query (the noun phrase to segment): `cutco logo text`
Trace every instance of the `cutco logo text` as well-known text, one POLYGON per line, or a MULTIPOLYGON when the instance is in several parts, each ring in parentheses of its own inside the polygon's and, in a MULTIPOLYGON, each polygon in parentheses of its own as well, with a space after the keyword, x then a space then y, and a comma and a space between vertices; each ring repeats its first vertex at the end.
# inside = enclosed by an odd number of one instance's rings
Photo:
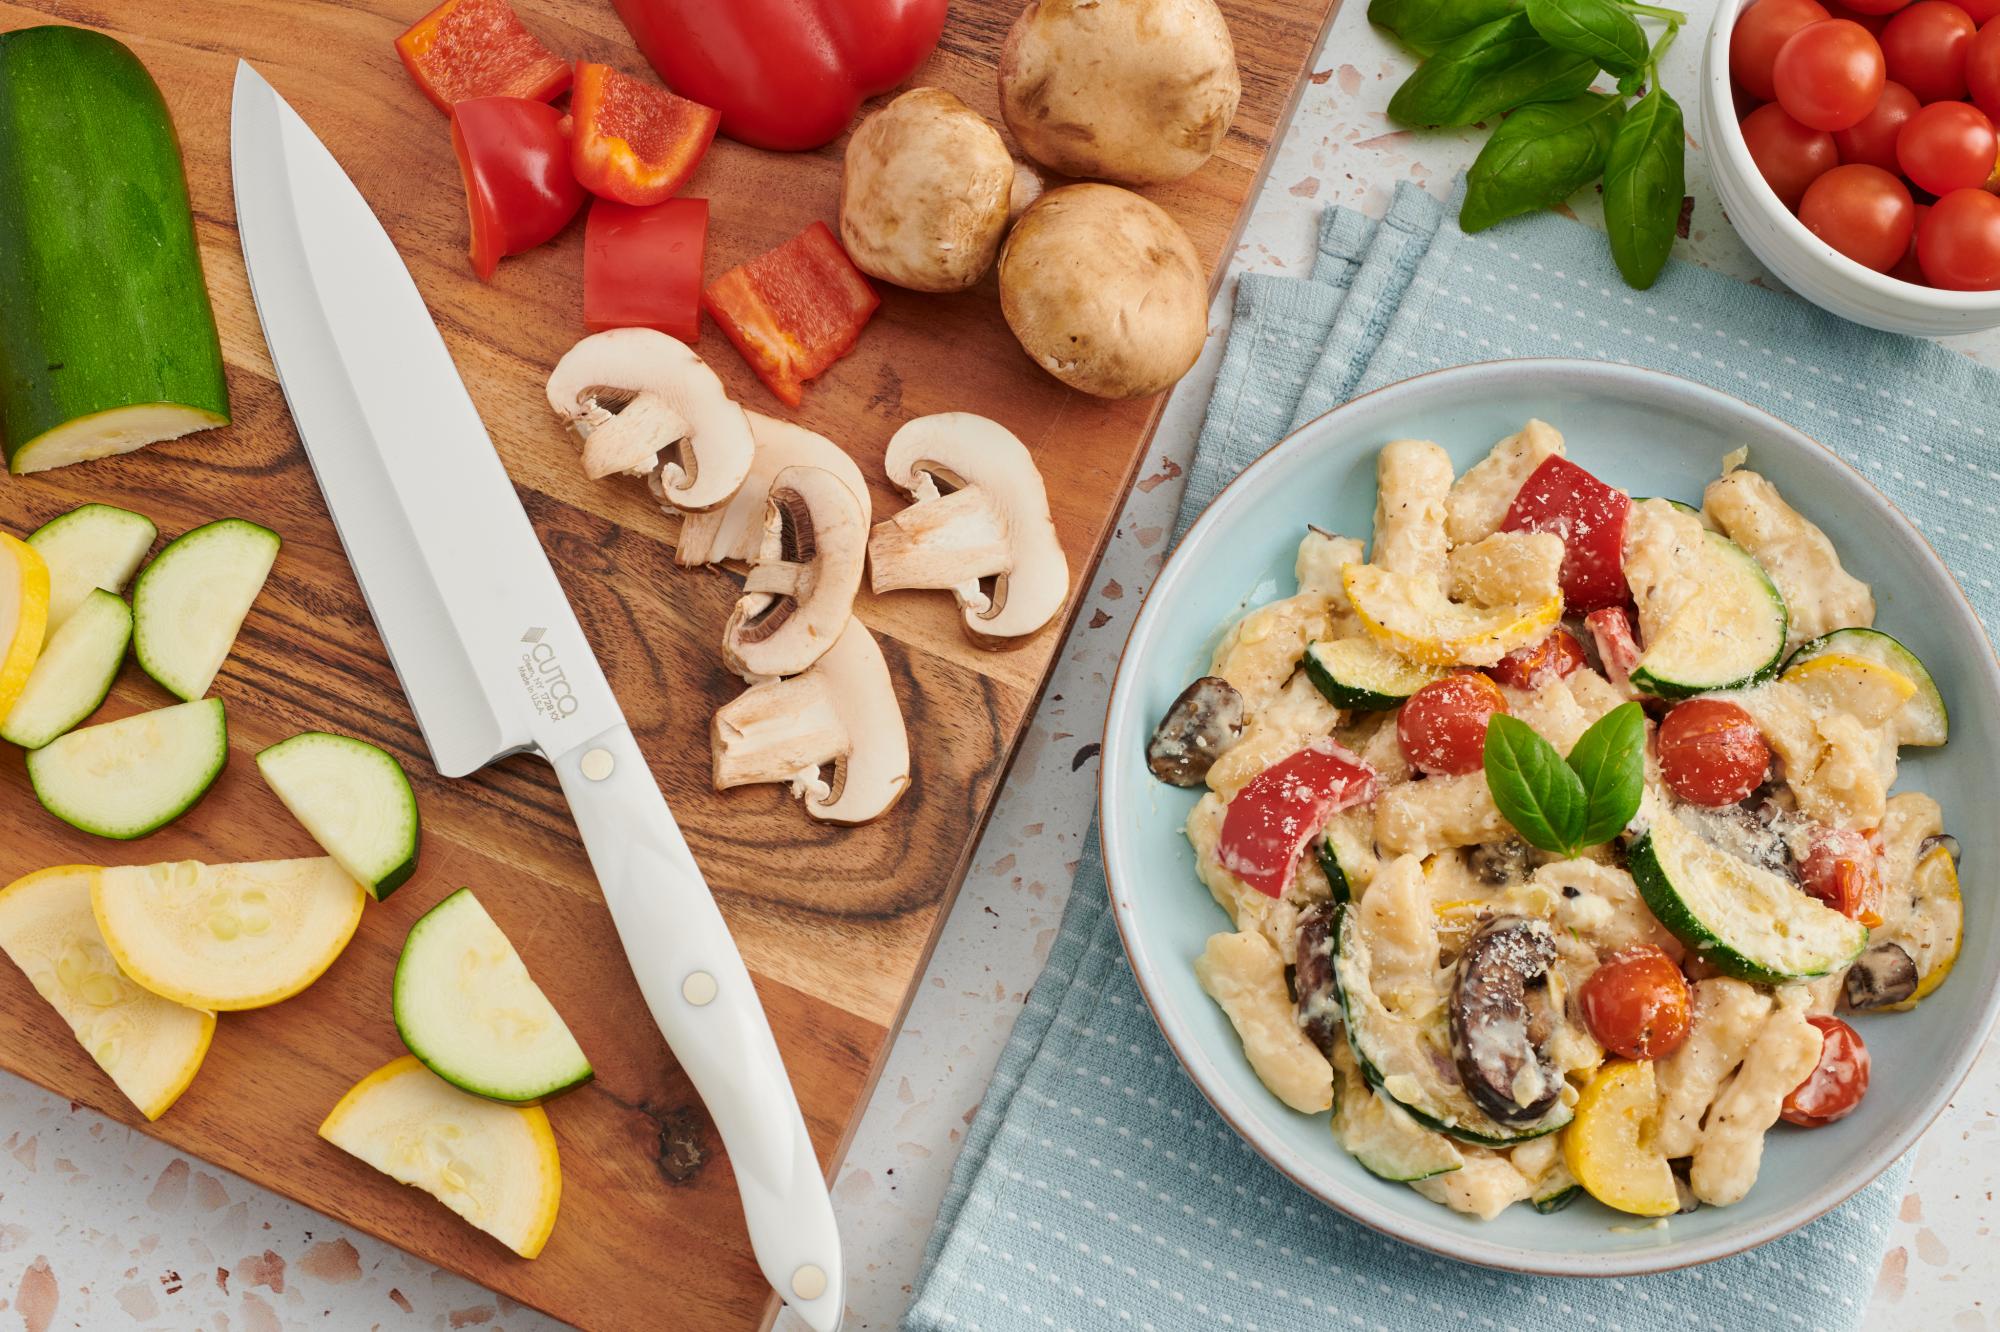
POLYGON ((536 626, 526 631, 520 641, 529 649, 521 655, 518 674, 536 710, 555 720, 567 719, 577 711, 579 703, 553 647, 544 641, 547 630, 536 626))

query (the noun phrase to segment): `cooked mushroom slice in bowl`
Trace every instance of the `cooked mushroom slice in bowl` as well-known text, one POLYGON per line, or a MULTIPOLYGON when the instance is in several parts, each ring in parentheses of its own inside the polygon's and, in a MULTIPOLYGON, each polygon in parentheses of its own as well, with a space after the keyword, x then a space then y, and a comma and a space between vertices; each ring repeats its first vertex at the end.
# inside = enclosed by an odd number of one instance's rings
POLYGON ((1300 913, 1296 935, 1296 953, 1294 963, 1295 1006, 1298 1024, 1315 1046, 1331 1059, 1344 1038, 1340 1031, 1341 1005, 1334 969, 1334 925, 1339 906, 1333 901, 1318 901, 1300 913))
POLYGON ((914 496, 916 503, 874 527, 868 542, 872 589, 877 593, 903 589, 951 590, 961 607, 964 627, 973 641, 986 645, 1036 632, 1060 611, 1069 593, 1069 567, 1051 516, 1043 480, 1024 443, 999 423, 970 413, 943 413, 910 420, 891 438, 883 464, 891 482, 914 496))
POLYGON ((585 473, 593 480, 615 475, 659 476, 659 495, 681 510, 704 510, 723 504, 739 489, 750 469, 754 450, 749 421, 711 368, 681 342, 650 328, 620 328, 590 335, 571 347, 553 370, 546 390, 550 406, 582 441, 585 473))
POLYGON ((1858 1010, 1883 1008, 1902 1003, 1912 997, 1918 988, 1919 976, 1915 961, 1904 947, 1891 941, 1873 943, 1856 960, 1844 975, 1843 990, 1848 1007, 1858 1010))
POLYGON ((859 619, 850 619, 830 650, 802 675, 755 685, 718 711, 712 722, 713 783, 720 790, 756 783, 789 782, 814 819, 837 824, 861 824, 885 814, 909 787, 910 773, 907 733, 888 668, 878 645, 859 619), (830 781, 822 773, 828 764, 832 769, 830 781))
POLYGON ((1498 1123, 1521 1126, 1541 1119, 1553 1107, 1564 1083, 1546 1049, 1556 1021, 1547 987, 1548 972, 1558 956, 1553 936, 1545 920, 1504 914, 1485 922, 1468 941, 1458 961, 1448 1010, 1452 1052, 1463 1086, 1472 1099, 1498 1123))
POLYGON ((729 669, 752 680, 800 674, 825 654, 846 626, 859 585, 865 556, 867 531, 862 508, 844 479, 818 467, 789 467, 779 471, 770 484, 760 549, 724 631, 723 656, 729 669))
MULTIPOLYGON (((756 451, 743 484, 723 506, 684 515, 675 550, 676 561, 685 567, 735 559, 749 561, 756 559, 761 548, 768 496, 773 478, 786 467, 812 466, 834 473, 848 485, 860 505, 863 527, 869 520, 871 503, 866 482, 856 462, 832 439, 787 422, 752 411, 746 411, 756 451)), ((679 512, 666 498, 663 479, 656 472, 651 483, 656 496, 671 512, 679 512)))
POLYGON ((1204 676, 1191 683, 1174 701, 1150 739, 1147 752, 1148 766, 1155 777, 1172 785, 1190 787, 1203 784, 1214 761, 1242 735, 1246 710, 1242 696, 1228 681, 1218 676, 1204 676))

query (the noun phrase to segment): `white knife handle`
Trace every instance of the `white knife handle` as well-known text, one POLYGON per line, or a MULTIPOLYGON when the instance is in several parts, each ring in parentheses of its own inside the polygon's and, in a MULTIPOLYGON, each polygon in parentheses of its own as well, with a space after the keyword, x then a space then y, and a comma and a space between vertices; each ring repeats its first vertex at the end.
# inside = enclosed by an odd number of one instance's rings
POLYGON ((552 760, 639 987, 659 1028, 709 1110, 735 1170, 755 1257, 768 1281, 816 1332, 835 1332, 844 1306, 843 1267, 830 1197, 767 1019, 727 927, 628 726, 620 725, 552 760))

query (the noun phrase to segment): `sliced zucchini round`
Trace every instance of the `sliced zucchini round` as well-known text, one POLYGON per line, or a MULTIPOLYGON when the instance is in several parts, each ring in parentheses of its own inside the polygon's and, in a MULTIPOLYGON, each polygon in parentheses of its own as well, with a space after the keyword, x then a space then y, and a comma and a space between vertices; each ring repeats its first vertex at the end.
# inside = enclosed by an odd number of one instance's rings
POLYGON ((80 608, 91 591, 100 590, 122 595, 157 538, 157 529, 150 519, 128 510, 104 504, 86 504, 50 521, 26 539, 49 564, 51 583, 49 622, 52 633, 80 608))
POLYGON ((1722 534, 1708 531, 1709 555, 1704 571, 1707 590, 1684 606, 1655 642, 1648 643, 1629 675, 1634 687, 1658 697, 1675 699, 1748 685, 1774 673, 1783 655, 1789 622, 1788 610, 1777 587, 1753 557, 1722 534))
POLYGON ((266 782, 318 844, 379 901, 409 880, 416 868, 420 838, 418 806, 406 774, 392 756, 377 747, 356 739, 320 732, 306 732, 261 751, 256 761, 266 782))
POLYGON ((50 813, 82 831, 115 840, 131 840, 148 835, 183 815, 209 790, 227 762, 228 740, 224 704, 218 698, 156 710, 73 731, 26 756, 26 768, 38 799, 50 813))
POLYGON ((1343 1084, 1331 1125, 1337 1142, 1366 1169, 1381 1178, 1395 1182, 1411 1182, 1462 1169, 1465 1158, 1447 1137, 1425 1128, 1388 1096, 1366 1085, 1357 1075, 1343 1084))
POLYGON ((393 987, 393 1017, 406 1047, 440 1077, 458 1088, 490 1099, 518 1104, 538 1102, 589 1081, 593 1070, 568 1028, 532 977, 510 942, 468 888, 444 898, 412 927, 398 960, 393 987))
POLYGON ((52 632, 22 692, 0 728, 0 738, 30 751, 43 748, 81 724, 105 701, 122 665, 132 632, 132 613, 120 597, 102 589, 91 589, 80 607, 52 632))
POLYGON ((1851 627, 1834 631, 1799 646, 1785 664, 1785 671, 1814 658, 1837 653, 1858 657, 1886 666, 1913 681, 1917 692, 1905 701, 1897 717, 1899 744, 1930 747, 1946 744, 1950 730, 1947 707, 1933 678, 1919 658, 1890 635, 1871 628, 1851 627))
POLYGON ((1822 976, 1850 962, 1867 944, 1868 928, 1827 907, 1775 873, 1725 852, 1701 837, 1666 808, 1655 805, 1646 828, 1629 847, 1629 868, 1651 913, 1684 944, 1717 970, 1747 981, 1774 985, 1822 976))
POLYGON ((140 666, 170 693, 190 701, 204 697, 228 655, 245 619, 269 575, 282 543, 275 532, 245 520, 232 518, 211 522, 172 541, 140 574, 134 589, 135 647, 140 666))
POLYGON ((1335 707, 1358 711, 1381 711, 1397 708, 1422 687, 1449 674, 1444 670, 1415 663, 1368 637, 1316 641, 1308 647, 1300 663, 1309 679, 1335 707))

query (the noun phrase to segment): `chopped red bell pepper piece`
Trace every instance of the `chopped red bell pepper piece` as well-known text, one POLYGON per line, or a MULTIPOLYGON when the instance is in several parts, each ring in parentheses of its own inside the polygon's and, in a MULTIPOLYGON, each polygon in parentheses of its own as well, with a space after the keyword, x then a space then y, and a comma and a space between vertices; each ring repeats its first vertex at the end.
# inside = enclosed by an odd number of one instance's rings
POLYGON ((446 0, 395 40, 396 51, 422 93, 448 114, 455 103, 474 98, 504 96, 547 101, 570 85, 571 67, 530 32, 504 0, 446 0))
POLYGON ((825 224, 817 221, 783 245, 722 275, 704 291, 703 305, 771 392, 790 407, 801 405, 803 382, 818 376, 849 350, 880 303, 880 297, 849 259, 825 224))
POLYGON ((584 251, 584 323, 591 332, 618 327, 648 327, 693 344, 698 339, 708 201, 701 199, 673 199, 646 207, 634 207, 603 198, 594 201, 586 223, 584 251))
POLYGON ((1623 548, 1631 500, 1564 457, 1552 455, 1540 464, 1518 491, 1501 525, 1504 531, 1550 532, 1564 539, 1565 552, 1560 579, 1568 611, 1582 614, 1623 603, 1628 595, 1623 573, 1623 548))
POLYGON ((672 197, 691 177, 714 138, 720 117, 716 111, 601 64, 578 62, 571 104, 573 118, 572 167, 577 180, 593 193, 631 205, 655 204, 672 197))
POLYGON ((571 174, 562 113, 543 102, 523 98, 489 97, 458 102, 452 109, 452 143, 459 162, 466 192, 470 231, 469 255, 480 280, 489 280, 502 257, 535 248, 560 232, 581 206, 585 194, 571 174))
POLYGON ((1331 738, 1324 736, 1265 769, 1237 792, 1227 805, 1218 845, 1219 863, 1250 887, 1273 898, 1280 897, 1292 879, 1302 849, 1335 812, 1375 799, 1379 778, 1370 766, 1331 738))
POLYGON ((1621 694, 1632 696, 1628 675, 1641 656, 1630 612, 1623 605, 1596 610, 1585 617, 1585 624, 1593 639, 1605 675, 1621 694))

